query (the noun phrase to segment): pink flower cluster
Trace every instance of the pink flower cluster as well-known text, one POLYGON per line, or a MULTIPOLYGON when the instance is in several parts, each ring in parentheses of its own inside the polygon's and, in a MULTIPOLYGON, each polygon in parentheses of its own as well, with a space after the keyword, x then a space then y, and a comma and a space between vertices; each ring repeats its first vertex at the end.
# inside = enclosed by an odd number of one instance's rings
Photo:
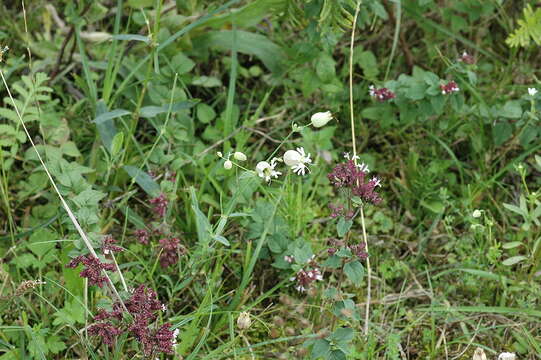
POLYGON ((177 263, 179 259, 179 253, 185 254, 184 248, 180 245, 180 239, 175 237, 171 238, 163 238, 159 240, 160 245, 161 249, 160 260, 160 265, 164 268, 177 263))
POLYGON ((445 95, 450 94, 454 92, 458 92, 460 90, 456 82, 452 80, 445 84, 441 84, 440 87, 442 94, 445 95))
POLYGON ((296 281, 297 285, 295 287, 296 290, 300 292, 305 292, 311 285, 315 281, 319 281, 323 280, 323 276, 318 268, 315 268, 307 270, 302 269, 297 272, 296 276, 291 279, 296 281))
POLYGON ((168 201, 165 195, 161 194, 157 197, 149 200, 150 204, 154 205, 153 211, 156 215, 157 216, 161 218, 165 217, 166 211, 167 211, 168 201))
POLYGON ((360 197, 364 201, 369 203, 378 204, 382 200, 376 191, 376 187, 381 186, 381 181, 375 177, 367 181, 366 178, 366 172, 358 167, 353 160, 348 160, 347 162, 339 164, 328 175, 328 179, 335 188, 349 189, 352 195, 360 197))
POLYGON ((369 86, 369 95, 374 98, 381 102, 387 101, 392 99, 396 97, 395 93, 390 90, 389 89, 384 87, 379 89, 374 87, 374 85, 370 85, 372 86, 369 86))

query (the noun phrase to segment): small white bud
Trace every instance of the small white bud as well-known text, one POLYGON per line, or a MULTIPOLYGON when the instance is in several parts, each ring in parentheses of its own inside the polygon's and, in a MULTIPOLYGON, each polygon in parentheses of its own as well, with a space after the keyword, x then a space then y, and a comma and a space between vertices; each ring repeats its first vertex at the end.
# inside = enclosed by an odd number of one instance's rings
POLYGON ((243 153, 238 151, 233 154, 235 155, 233 155, 236 160, 241 161, 246 161, 247 159, 246 155, 243 153))
POLYGON ((478 218, 481 217, 482 213, 479 209, 477 209, 473 211, 472 215, 474 218, 478 218))
POLYGON ((516 359, 516 355, 514 353, 504 352, 498 356, 498 360, 514 360, 516 359))
POLYGON ((237 326, 240 330, 244 330, 249 328, 251 325, 251 321, 250 316, 248 312, 242 312, 239 315, 238 319, 237 317, 237 326))
POLYGON ((483 349, 481 348, 477 348, 474 353, 473 356, 472 360, 487 360, 487 357, 483 349))
POLYGON ((321 127, 325 125, 331 120, 333 119, 332 115, 330 111, 326 111, 328 112, 319 112, 312 115, 311 120, 312 125, 317 128, 321 127))
POLYGON ((230 160, 226 160, 224 163, 223 168, 224 166, 224 169, 228 170, 232 168, 233 164, 230 160))
POLYGON ((222 156, 223 158, 223 156, 222 152, 218 151, 216 154, 217 156, 221 158, 222 156))

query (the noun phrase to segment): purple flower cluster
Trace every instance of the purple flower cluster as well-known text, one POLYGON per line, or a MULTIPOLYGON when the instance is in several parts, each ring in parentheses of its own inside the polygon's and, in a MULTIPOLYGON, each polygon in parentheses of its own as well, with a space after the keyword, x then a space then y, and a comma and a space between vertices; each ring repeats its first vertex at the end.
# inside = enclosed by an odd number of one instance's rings
POLYGON ((134 232, 134 236, 138 239, 136 240, 142 244, 147 245, 149 242, 150 236, 149 232, 145 229, 139 229, 134 232))
POLYGON ((457 92, 460 90, 456 82, 452 80, 445 84, 441 84, 440 87, 442 94, 445 95, 455 92, 457 92))
POLYGON ((395 93, 390 90, 389 89, 384 87, 378 89, 373 86, 375 85, 371 85, 369 88, 369 95, 374 98, 381 102, 387 101, 392 99, 396 97, 395 93))
POLYGON ((351 251, 352 255, 357 257, 361 260, 367 259, 368 254, 365 250, 367 244, 363 243, 355 244, 346 246, 344 241, 331 238, 329 241, 331 246, 327 250, 329 256, 332 256, 336 254, 340 248, 344 248, 347 247, 351 251))
POLYGON ((113 271, 117 270, 113 264, 106 263, 102 263, 98 258, 91 255, 81 255, 83 256, 78 256, 72 259, 66 267, 72 268, 76 268, 81 262, 84 266, 84 269, 80 272, 80 276, 88 279, 90 285, 96 285, 102 287, 107 280, 107 278, 102 274, 102 270, 113 271))
POLYGON ((103 239, 101 248, 104 254, 109 254, 110 252, 114 253, 123 251, 124 249, 123 248, 113 244, 117 243, 116 242, 116 241, 111 235, 105 235, 103 239))
POLYGON ((133 293, 131 297, 125 303, 126 308, 134 320, 128 324, 122 323, 123 317, 122 305, 118 302, 114 303, 111 312, 101 309, 95 317, 97 323, 93 324, 89 327, 89 333, 93 335, 101 337, 105 344, 112 346, 117 336, 123 333, 129 332, 142 346, 144 354, 149 357, 161 353, 172 354, 178 332, 178 330, 172 331, 169 323, 164 324, 157 328, 150 326, 157 318, 157 312, 165 310, 165 306, 157 299, 155 292, 144 285, 140 285, 133 293))
POLYGON ((315 281, 320 281, 324 279, 319 268, 313 268, 308 270, 302 269, 297 272, 296 276, 291 279, 296 281, 297 285, 295 287, 296 290, 300 292, 305 292, 311 285, 315 281))
POLYGON ((357 166, 353 160, 349 160, 340 164, 339 164, 328 174, 328 178, 334 187, 340 189, 348 189, 351 191, 351 195, 360 197, 364 201, 369 203, 378 204, 382 200, 375 190, 380 185, 381 181, 375 177, 367 181, 366 180, 366 175, 367 173, 362 166, 357 166))
POLYGON ((159 240, 160 246, 162 251, 161 252, 159 260, 162 267, 165 268, 169 266, 177 263, 179 259, 179 252, 184 253, 182 246, 180 244, 180 239, 175 237, 171 237, 167 238, 163 238, 159 240))
POLYGON ((165 215, 167 210, 168 202, 168 201, 165 195, 161 194, 157 197, 149 200, 150 204, 154 205, 153 210, 153 211, 157 217, 161 218, 165 217, 165 215))

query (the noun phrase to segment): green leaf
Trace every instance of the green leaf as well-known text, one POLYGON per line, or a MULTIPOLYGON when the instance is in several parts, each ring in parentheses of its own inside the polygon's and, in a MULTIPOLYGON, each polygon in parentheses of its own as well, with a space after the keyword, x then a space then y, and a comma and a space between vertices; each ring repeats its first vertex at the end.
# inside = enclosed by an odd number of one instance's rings
POLYGON ((158 197, 161 191, 160 187, 154 180, 152 177, 145 172, 141 170, 137 167, 129 165, 126 165, 122 167, 148 195, 152 197, 158 197))
POLYGON ((501 246, 505 249, 512 249, 523 245, 523 243, 519 241, 514 241, 516 242, 511 242, 505 243, 501 246))
POLYGON ((111 36, 113 37, 111 38, 117 40, 136 41, 141 41, 146 43, 150 43, 150 39, 149 37, 137 34, 119 34, 111 36))
POLYGON ((311 353, 311 359, 317 359, 322 357, 326 360, 330 353, 331 348, 330 344, 327 340, 323 339, 319 339, 314 342, 311 353))
POLYGON ((58 239, 56 234, 46 229, 42 228, 37 230, 30 236, 29 240, 28 249, 37 256, 41 258, 48 252, 55 247, 55 242, 53 241, 58 239))
POLYGON ((359 65, 363 70, 364 74, 366 78, 372 80, 376 79, 379 72, 377 60, 375 56, 372 51, 362 51, 357 59, 359 65))
POLYGON ((353 223, 353 221, 351 220, 346 220, 344 217, 340 217, 339 221, 337 223, 337 232, 339 237, 342 238, 350 229, 353 223))
POLYGON ((121 152, 124 141, 124 133, 122 132, 118 132, 114 137, 112 141, 111 150, 111 154, 113 157, 120 153, 120 150, 121 152))
POLYGON ((179 53, 173 57, 171 61, 171 65, 172 65, 174 71, 179 75, 181 75, 187 73, 192 70, 195 66, 195 62, 188 57, 182 53, 179 53))
POLYGON ((340 267, 341 263, 341 261, 340 257, 336 255, 331 255, 333 256, 329 256, 322 265, 323 267, 327 267, 336 269, 340 267))
POLYGON ((99 100, 96 104, 96 114, 97 116, 94 120, 99 134, 103 144, 108 151, 110 151, 113 139, 117 132, 117 130, 113 119, 118 117, 123 116, 130 114, 127 110, 119 109, 108 112, 107 106, 103 100, 99 100))
POLYGON ((194 212, 196 220, 196 226, 198 238, 198 241, 203 244, 208 244, 210 240, 211 230, 211 226, 209 221, 205 215, 200 210, 195 190, 196 189, 190 186, 190 192, 192 205, 191 206, 194 212))
POLYGON ((499 113, 499 116, 507 118, 516 119, 520 118, 522 115, 522 108, 519 100, 513 100, 511 101, 506 102, 504 106, 499 113))
POLYGON ((344 272, 349 280, 355 285, 359 285, 364 275, 364 269, 361 263, 357 260, 345 264, 344 268, 344 272))
POLYGON ((197 105, 196 111, 198 120, 205 124, 209 123, 216 117, 216 113, 212 107, 206 104, 202 103, 201 103, 197 105))
POLYGON ((51 353, 56 354, 57 354, 61 351, 66 349, 66 344, 62 341, 61 341, 59 336, 54 335, 52 336, 47 337, 47 347, 51 353))
POLYGON ((493 127, 492 128, 492 135, 494 142, 496 146, 500 146, 501 145, 511 137, 513 133, 513 126, 509 123, 506 121, 501 121, 503 122, 499 122, 493 127))
POLYGON ((334 79, 336 75, 335 66, 335 62, 333 58, 329 54, 325 53, 321 53, 317 59, 315 67, 316 73, 321 80, 325 83, 329 83, 334 79))
POLYGON ((228 240, 224 237, 220 235, 215 235, 214 234, 213 239, 221 243, 226 246, 230 246, 230 244, 228 240))
POLYGON ((285 53, 281 47, 269 40, 266 36, 250 32, 239 30, 221 30, 219 31, 212 31, 193 39, 192 42, 195 46, 208 47, 223 51, 230 51, 233 46, 233 39, 236 38, 236 48, 238 52, 243 54, 252 55, 260 59, 268 69, 274 73, 278 73, 282 72, 286 60, 285 53))
POLYGON ((200 86, 209 88, 222 86, 222 84, 221 80, 215 77, 203 76, 199 76, 194 78, 193 77, 191 84, 195 86, 200 86))
POLYGON ((169 112, 170 109, 172 114, 173 113, 181 110, 188 109, 196 105, 199 101, 184 101, 171 104, 165 104, 161 106, 145 106, 140 109, 140 116, 145 118, 149 118, 154 117, 160 114, 169 112))
POLYGON ((506 266, 511 266, 523 261, 527 259, 527 257, 525 256, 514 256, 503 261, 502 264, 506 266))

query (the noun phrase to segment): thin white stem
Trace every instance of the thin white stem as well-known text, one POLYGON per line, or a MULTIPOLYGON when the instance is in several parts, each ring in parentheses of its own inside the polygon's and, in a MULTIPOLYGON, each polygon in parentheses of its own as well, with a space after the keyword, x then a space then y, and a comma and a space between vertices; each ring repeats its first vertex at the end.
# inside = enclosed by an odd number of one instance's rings
POLYGON ((354 16, 352 29, 350 43, 349 71, 349 97, 351 129, 352 139, 353 152, 353 156, 355 163, 357 162, 356 158, 357 152, 356 148, 355 127, 354 117, 353 94, 353 65, 354 43, 355 31, 357 19, 359 13, 361 1, 358 1, 356 7, 354 16))
MULTIPOLYGON (((367 275, 367 295, 365 309, 366 307, 365 314, 364 333, 365 337, 368 336, 370 307, 371 297, 371 275, 370 256, 366 257, 367 275)), ((365 245, 365 250, 367 253, 369 252, 368 245, 363 207, 361 205, 360 209, 362 228, 363 234, 363 238, 365 245)))
MULTIPOLYGON (((354 44, 355 31, 358 15, 360 10, 361 0, 358 0, 354 15, 350 43, 349 74, 349 98, 350 112, 351 128, 353 152, 353 158, 356 166, 357 164, 357 154, 355 132, 354 110, 353 101, 353 66, 354 44)), ((366 260, 367 272, 367 293, 365 317, 364 332, 365 338, 368 334, 370 309, 371 295, 371 272, 370 259, 368 256, 366 260)), ((368 246, 364 216, 364 211, 362 205, 360 209, 364 243, 366 252, 368 253, 368 246)))
MULTIPOLYGON (((18 118, 39 160, 43 168, 62 204, 69 217, 88 249, 91 255, 97 258, 98 257, 90 241, 78 222, 78 221, 60 192, 55 182, 39 152, 25 124, 12 95, 2 70, 0 68, 0 75, 15 110, 18 118)), ((117 290, 106 271, 103 272, 114 294, 119 300, 125 310, 126 308, 117 290)))

